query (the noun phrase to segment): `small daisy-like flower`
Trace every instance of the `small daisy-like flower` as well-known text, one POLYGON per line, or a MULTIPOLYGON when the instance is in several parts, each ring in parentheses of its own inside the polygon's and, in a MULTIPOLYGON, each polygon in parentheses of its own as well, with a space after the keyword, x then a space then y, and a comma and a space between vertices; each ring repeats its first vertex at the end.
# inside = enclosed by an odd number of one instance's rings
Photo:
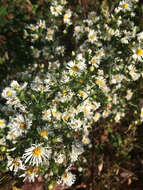
POLYGON ((92 13, 89 13, 88 17, 88 21, 89 25, 94 24, 98 19, 98 18, 95 12, 90 12, 92 13))
POLYGON ((32 40, 30 41, 34 42, 40 37, 36 34, 31 34, 32 40))
MULTIPOLYGON (((6 135, 6 139, 13 141, 14 144, 14 141, 18 135, 14 132, 13 131, 9 131, 7 137, 6 135)), ((15 142, 16 142, 16 141, 15 140, 15 142)))
POLYGON ((38 25, 39 28, 45 29, 46 27, 46 25, 45 20, 39 20, 38 25))
POLYGON ((133 51, 133 55, 132 56, 134 60, 137 60, 142 61, 143 59, 142 60, 143 56, 143 49, 140 47, 136 47, 138 48, 133 48, 132 51, 133 51))
POLYGON ((6 87, 3 91, 2 93, 2 97, 6 99, 9 99, 16 96, 16 92, 12 89, 8 87, 6 87))
POLYGON ((66 10, 66 13, 64 15, 64 23, 69 24, 70 26, 71 22, 70 18, 71 16, 71 10, 70 9, 66 10))
POLYGON ((114 118, 116 123, 120 122, 121 117, 121 113, 119 112, 118 112, 115 117, 116 118, 114 118))
POLYGON ((93 115, 93 119, 95 122, 99 120, 101 116, 101 114, 97 112, 96 112, 94 116, 93 115))
POLYGON ((122 12, 131 11, 132 5, 131 1, 127 0, 124 0, 120 2, 119 6, 119 10, 124 11, 122 12))
POLYGON ((137 71, 134 65, 130 65, 128 66, 129 72, 129 73, 134 81, 139 79, 140 75, 140 73, 137 73, 137 71))
POLYGON ((13 80, 10 84, 10 86, 14 89, 19 89, 20 87, 19 83, 17 81, 13 80))
POLYGON ((85 63, 80 61, 79 63, 75 63, 74 61, 70 61, 69 63, 68 61, 67 68, 69 70, 70 74, 74 74, 79 75, 84 71, 86 67, 85 63))
POLYGON ((137 38, 140 42, 141 41, 143 40, 143 32, 141 32, 137 34, 137 38))
POLYGON ((36 31, 38 28, 38 26, 36 25, 31 24, 26 27, 32 31, 36 31))
POLYGON ((54 159, 56 163, 61 164, 63 163, 65 159, 65 155, 61 153, 59 153, 54 159))
POLYGON ((40 135, 44 138, 48 140, 48 134, 47 130, 41 130, 40 133, 40 135))
POLYGON ((35 58, 39 58, 41 53, 41 51, 35 48, 35 50, 32 46, 32 51, 33 55, 35 58))
POLYGON ((39 168, 35 167, 33 168, 23 169, 25 170, 23 174, 18 177, 24 177, 24 181, 28 181, 27 180, 30 182, 34 182, 36 180, 34 179, 38 177, 37 171, 38 173, 38 169, 39 168))
POLYGON ((73 119, 70 124, 70 127, 74 130, 76 131, 81 130, 81 126, 84 124, 82 122, 79 118, 78 120, 74 119, 73 119))
POLYGON ((32 125, 32 121, 30 117, 29 118, 21 114, 17 114, 14 118, 11 118, 11 119, 8 126, 11 130, 11 131, 19 136, 23 134, 23 133, 27 133, 27 131, 30 127, 32 125))
POLYGON ((54 30, 49 28, 48 30, 47 28, 47 33, 45 39, 49 41, 53 40, 54 32, 54 30))
POLYGON ((64 55, 65 48, 63 47, 65 46, 60 46, 56 48, 56 53, 59 55, 64 55))
POLYGON ((95 31, 94 30, 90 30, 88 36, 88 38, 89 42, 94 43, 96 40, 97 42, 97 36, 95 31))
POLYGON ((19 169, 24 169, 24 165, 23 165, 21 160, 19 159, 21 158, 13 158, 9 156, 8 157, 8 162, 7 167, 8 167, 10 171, 14 171, 15 173, 18 172, 19 169))
POLYGON ((117 75, 112 75, 112 78, 111 83, 114 84, 121 83, 121 82, 123 78, 123 76, 119 74, 115 74, 117 75))
POLYGON ((45 127, 41 129, 40 127, 39 130, 38 130, 40 135, 45 139, 48 140, 48 136, 51 135, 49 136, 53 135, 53 133, 52 129, 49 128, 49 126, 45 126, 45 127))
POLYGON ((6 125, 5 124, 5 120, 4 119, 0 119, 0 129, 5 127, 6 125))
POLYGON ((73 185, 76 179, 75 175, 70 172, 67 172, 63 174, 61 179, 63 183, 64 184, 70 187, 71 186, 73 185))
POLYGON ((111 111, 107 109, 108 110, 104 110, 103 115, 102 113, 103 118, 106 118, 110 115, 111 111))
POLYGON ((48 110, 43 111, 43 118, 42 116, 43 120, 51 120, 51 110, 50 109, 48 110))
POLYGON ((34 165, 39 166, 37 165, 43 164, 50 158, 51 154, 51 150, 47 147, 42 147, 42 144, 33 144, 31 147, 25 150, 25 154, 23 154, 23 157, 22 157, 25 163, 29 162, 30 165, 34 165))
POLYGON ((129 100, 132 98, 133 93, 130 88, 129 90, 128 88, 127 92, 126 99, 129 100))
POLYGON ((58 16, 62 14, 63 7, 60 5, 56 5, 56 4, 50 7, 50 9, 52 14, 56 16, 58 16))
POLYGON ((103 57, 105 55, 104 50, 102 47, 100 50, 99 48, 96 52, 96 56, 99 58, 103 57))
POLYGON ((85 145, 90 143, 90 139, 86 136, 83 136, 82 141, 84 145, 85 143, 85 145))
POLYGON ((102 88, 103 87, 107 84, 106 83, 105 79, 101 76, 99 76, 96 81, 96 84, 100 87, 102 88))
POLYGON ((99 57, 94 56, 91 60, 91 64, 95 67, 98 68, 99 67, 100 61, 99 57))

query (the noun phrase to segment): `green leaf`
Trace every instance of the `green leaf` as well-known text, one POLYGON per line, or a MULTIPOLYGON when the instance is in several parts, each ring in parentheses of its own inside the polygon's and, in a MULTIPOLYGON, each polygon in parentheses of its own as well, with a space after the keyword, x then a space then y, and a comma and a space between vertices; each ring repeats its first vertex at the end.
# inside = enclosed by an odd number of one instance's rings
POLYGON ((1 8, 0 6, 0 17, 4 17, 7 13, 7 7, 6 6, 2 6, 1 8))

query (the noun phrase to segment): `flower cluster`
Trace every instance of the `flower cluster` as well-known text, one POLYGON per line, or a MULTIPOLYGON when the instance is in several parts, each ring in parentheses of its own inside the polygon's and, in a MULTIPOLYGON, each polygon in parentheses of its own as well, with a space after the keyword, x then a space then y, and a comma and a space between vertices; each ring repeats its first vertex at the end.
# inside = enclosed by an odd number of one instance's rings
POLYGON ((83 20, 70 10, 65 0, 56 1, 50 2, 49 11, 52 16, 47 20, 40 20, 36 23, 28 24, 24 30, 24 39, 30 42, 31 46, 31 56, 35 61, 34 67, 29 69, 25 72, 21 73, 21 79, 13 80, 8 86, 4 88, 1 95, 6 105, 0 107, 3 113, 0 116, 0 132, 5 136, 1 140, 1 146, 5 146, 6 150, 2 153, 3 157, 2 160, 6 162, 7 169, 14 172, 14 174, 32 181, 40 174, 45 176, 50 180, 54 180, 64 185, 70 186, 75 182, 76 178, 72 171, 72 167, 78 162, 82 161, 82 153, 86 151, 86 147, 91 148, 92 144, 91 133, 93 128, 97 126, 102 119, 107 124, 120 123, 126 117, 131 117, 135 124, 137 124, 143 121, 143 107, 139 106, 141 98, 136 86, 141 84, 143 75, 143 34, 135 23, 135 14, 134 10, 135 0, 122 0, 111 13, 102 11, 98 16, 96 12, 89 12, 88 17, 83 20), (69 41, 73 40, 75 45, 70 53, 67 44, 64 44, 61 35, 70 37, 69 41), (73 31, 68 30, 72 25, 73 31), (78 17, 78 20, 73 18, 78 17), (38 69, 40 64, 40 71, 38 69))

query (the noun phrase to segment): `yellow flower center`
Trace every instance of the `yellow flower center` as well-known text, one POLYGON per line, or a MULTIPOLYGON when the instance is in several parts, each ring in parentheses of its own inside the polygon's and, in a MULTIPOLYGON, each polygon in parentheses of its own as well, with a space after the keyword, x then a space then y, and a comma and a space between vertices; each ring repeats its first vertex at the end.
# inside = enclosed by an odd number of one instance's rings
POLYGON ((35 157, 37 157, 42 154, 42 150, 41 147, 36 147, 38 148, 35 148, 32 152, 35 157))
POLYGON ((64 15, 64 19, 68 19, 68 16, 66 15, 64 15))
POLYGON ((0 121, 0 126, 4 125, 4 121, 0 121))
POLYGON ((123 6, 124 9, 128 8, 128 4, 126 3, 124 3, 123 6))
POLYGON ((16 160, 14 160, 13 163, 14 166, 19 166, 19 162, 16 160))
POLYGON ((83 140, 83 143, 87 144, 85 143, 87 143, 87 139, 85 137, 83 140))
POLYGON ((91 16, 91 20, 94 22, 95 21, 95 17, 93 16, 91 16))
POLYGON ((96 80, 96 84, 103 86, 105 84, 103 80, 96 80))
POLYGON ((97 60, 95 58, 92 60, 92 64, 97 64, 97 60))
POLYGON ((26 127, 26 124, 22 122, 20 123, 20 127, 23 131, 26 127))
POLYGON ((64 88, 62 91, 63 96, 65 93, 66 95, 66 90, 64 88))
POLYGON ((69 117, 67 114, 65 117, 64 115, 64 120, 67 121, 69 117))
POLYGON ((9 91, 7 91, 6 94, 7 97, 11 96, 12 93, 9 91))
POLYGON ((49 116, 49 112, 47 112, 49 111, 45 112, 45 117, 48 117, 49 116))
POLYGON ((91 40, 94 40, 95 36, 93 34, 89 36, 90 41, 91 40))
POLYGON ((130 73, 134 73, 136 71, 132 68, 130 71, 130 73))
POLYGON ((72 69, 74 72, 78 72, 79 70, 79 69, 76 65, 72 67, 72 69))
POLYGON ((11 138, 12 136, 13 138, 14 134, 12 132, 9 134, 11 138))
POLYGON ((45 87, 41 85, 40 88, 41 91, 44 91, 45 87))
POLYGON ((67 175, 66 172, 63 176, 64 179, 67 179, 67 175))
POLYGON ((45 130, 41 131, 41 136, 47 136, 47 132, 48 131, 45 130))
POLYGON ((104 85, 104 81, 100 81, 100 85, 103 86, 104 85))
POLYGON ((137 55, 140 56, 143 54, 143 50, 142 49, 138 49, 136 52, 137 55))
POLYGON ((55 7, 55 12, 59 13, 57 12, 59 12, 59 8, 57 7, 55 7))
POLYGON ((32 169, 28 169, 27 172, 28 175, 31 175, 32 173, 32 169))
POLYGON ((85 109, 83 110, 84 114, 88 114, 89 112, 89 110, 87 109, 85 109))
POLYGON ((95 114, 95 118, 98 118, 99 115, 97 114, 95 114))
POLYGON ((84 96, 84 92, 81 90, 79 90, 80 97, 81 95, 83 97, 84 96))
POLYGON ((101 56, 101 52, 100 50, 97 52, 97 56, 101 56))
POLYGON ((119 79, 119 77, 118 76, 114 76, 114 78, 117 82, 119 79))

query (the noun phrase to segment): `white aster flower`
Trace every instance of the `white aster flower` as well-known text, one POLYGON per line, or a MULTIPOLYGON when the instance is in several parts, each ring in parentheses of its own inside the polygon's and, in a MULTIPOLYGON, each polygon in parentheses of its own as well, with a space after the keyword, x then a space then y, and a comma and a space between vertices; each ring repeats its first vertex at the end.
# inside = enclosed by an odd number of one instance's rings
POLYGON ((14 171, 14 173, 17 173, 19 169, 24 169, 24 165, 23 165, 21 160, 19 159, 21 158, 13 158, 9 156, 7 157, 8 159, 7 169, 8 167, 10 171, 14 171))
POLYGON ((61 164, 63 163, 65 159, 65 155, 61 153, 59 153, 54 159, 56 163, 61 164))
POLYGON ((48 110, 43 111, 43 115, 42 119, 45 120, 51 120, 51 110, 50 109, 48 110))
POLYGON ((3 91, 2 93, 2 97, 6 99, 9 99, 16 96, 16 92, 11 88, 10 87, 6 87, 3 91))
POLYGON ((83 144, 87 145, 88 144, 90 143, 90 139, 86 136, 83 136, 82 140, 83 144))
POLYGON ((96 122, 100 119, 101 115, 100 113, 96 112, 94 116, 93 115, 93 120, 96 122))
POLYGON ((137 71, 134 65, 130 65, 128 66, 129 72, 129 73, 134 81, 138 80, 140 76, 140 73, 137 73, 137 71))
POLYGON ((133 93, 130 88, 129 90, 128 88, 127 92, 126 99, 129 100, 132 98, 133 93))
POLYGON ((119 10, 124 11, 122 12, 131 11, 132 5, 131 1, 129 0, 124 0, 120 2, 119 5, 119 10))
POLYGON ((4 119, 0 119, 0 129, 3 128, 5 128, 6 124, 4 119))
POLYGON ((99 67, 100 61, 99 57, 95 56, 93 58, 92 56, 91 63, 92 65, 97 68, 99 67))
POLYGON ((19 136, 23 134, 23 133, 27 133, 27 131, 30 127, 32 124, 32 120, 29 115, 29 117, 26 117, 26 115, 18 114, 16 116, 11 118, 9 123, 8 126, 14 134, 18 135, 19 136))
POLYGON ((137 34, 137 37, 138 41, 142 41, 143 39, 143 32, 141 32, 137 34))
POLYGON ((58 16, 62 14, 63 7, 60 5, 56 5, 56 4, 50 7, 51 12, 54 16, 58 16))
POLYGON ((82 127, 83 123, 79 118, 78 120, 74 119, 73 119, 70 124, 70 128, 71 128, 76 131, 81 130, 81 125, 82 127))
POLYGON ((132 57, 133 57, 134 60, 137 60, 142 61, 143 59, 142 60, 143 56, 143 49, 141 47, 137 47, 132 49, 133 53, 132 57))
POLYGON ((10 84, 10 86, 14 89, 19 89, 20 87, 19 83, 17 81, 13 80, 10 84))
POLYGON ((24 173, 18 177, 24 177, 24 180, 22 181, 27 181, 28 180, 30 182, 34 182, 35 180, 38 176, 37 171, 38 173, 38 169, 39 168, 36 167, 32 168, 24 169, 24 173))
POLYGON ((32 51, 33 55, 35 58, 39 58, 40 56, 41 51, 35 48, 35 50, 32 46, 32 51))
POLYGON ((37 23, 39 28, 45 29, 46 27, 46 25, 45 20, 41 20, 41 18, 38 23, 37 23))
POLYGON ((90 30, 88 36, 88 38, 89 42, 94 43, 96 40, 97 42, 97 35, 95 31, 94 30, 90 30))
POLYGON ((30 165, 35 165, 37 166, 41 164, 45 164, 48 159, 50 158, 51 154, 51 150, 47 147, 42 147, 42 144, 31 144, 33 145, 29 148, 25 150, 25 152, 22 157, 25 163, 28 163, 28 161, 30 165))
POLYGON ((64 186, 64 184, 68 186, 69 186, 69 187, 73 185, 76 179, 75 175, 70 172, 67 172, 63 174, 61 179, 63 183, 64 186))

